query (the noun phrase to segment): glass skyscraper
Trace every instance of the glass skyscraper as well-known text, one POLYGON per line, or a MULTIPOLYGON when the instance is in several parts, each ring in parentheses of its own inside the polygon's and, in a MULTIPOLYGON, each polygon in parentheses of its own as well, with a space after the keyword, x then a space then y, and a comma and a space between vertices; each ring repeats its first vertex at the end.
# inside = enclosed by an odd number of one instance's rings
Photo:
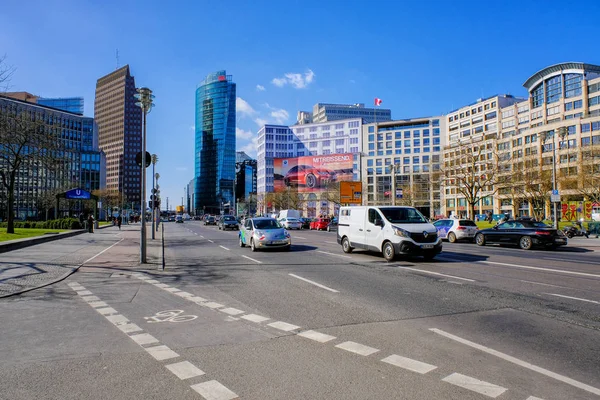
POLYGON ((83 97, 73 97, 69 98, 38 98, 37 103, 42 105, 59 109, 81 115, 85 114, 84 113, 84 101, 83 97))
POLYGON ((233 207, 236 154, 235 150, 236 142, 236 85, 232 81, 232 77, 223 70, 209 75, 201 82, 196 91, 195 146, 195 208, 197 213, 218 213, 223 210, 233 207))

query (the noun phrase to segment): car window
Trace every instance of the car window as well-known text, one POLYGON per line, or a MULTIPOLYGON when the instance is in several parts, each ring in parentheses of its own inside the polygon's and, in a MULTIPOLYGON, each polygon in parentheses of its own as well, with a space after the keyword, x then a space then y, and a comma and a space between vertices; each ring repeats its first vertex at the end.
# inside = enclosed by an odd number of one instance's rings
POLYGON ((288 174, 290 172, 292 172, 292 173, 297 171, 298 170, 298 166, 295 166, 291 168, 288 170, 288 174))
POLYGON ((222 219, 225 221, 233 221, 236 219, 232 216, 227 216, 222 219))
POLYGON ((248 229, 252 229, 252 224, 251 220, 247 220, 245 223, 245 228, 248 229))
POLYGON ((282 227, 275 219, 260 219, 262 220, 258 220, 254 221, 254 225, 256 229, 261 229, 265 230, 274 229, 278 229, 282 227))
POLYGON ((417 210, 413 208, 382 208, 381 211, 387 220, 392 223, 428 223, 427 219, 417 210))
POLYGON ((370 208, 368 214, 368 218, 369 222, 374 224, 376 219, 382 219, 378 211, 375 209, 370 208))
POLYGON ((475 222, 471 220, 460 220, 459 222, 459 226, 472 226, 476 227, 477 226, 475 222))
POLYGON ((524 228, 524 225, 523 224, 519 222, 515 222, 514 224, 514 228, 524 228))

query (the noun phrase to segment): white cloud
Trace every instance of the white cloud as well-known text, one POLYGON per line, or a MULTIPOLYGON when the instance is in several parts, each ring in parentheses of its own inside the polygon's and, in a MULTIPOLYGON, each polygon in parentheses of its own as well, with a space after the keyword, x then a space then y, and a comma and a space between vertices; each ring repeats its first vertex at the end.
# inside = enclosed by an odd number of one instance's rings
POLYGON ((190 130, 195 131, 195 125, 191 125, 190 128, 190 130))
POLYGON ((254 136, 253 132, 244 130, 238 127, 236 127, 236 139, 241 140, 246 140, 250 139, 254 136))
POLYGON ((236 97, 236 112, 242 115, 243 116, 247 116, 251 117, 255 115, 256 111, 249 105, 250 104, 240 97, 236 97))
POLYGON ((352 78, 349 82, 352 84, 355 84, 357 82, 353 79, 352 78))
POLYGON ((258 137, 255 136, 250 142, 245 145, 241 147, 238 147, 237 151, 242 151, 249 155, 251 157, 255 158, 257 157, 258 137))
POLYGON ((309 84, 313 82, 316 75, 310 68, 304 73, 288 73, 284 74, 284 77, 279 78, 275 78, 271 81, 274 85, 278 87, 282 87, 288 84, 292 85, 295 89, 301 89, 306 88, 309 84))
POLYGON ((266 91, 266 88, 263 86, 259 84, 256 85, 256 90, 259 91, 266 91))
POLYGON ((279 109, 271 112, 270 115, 275 121, 278 124, 283 124, 287 121, 289 117, 289 113, 287 111, 283 109, 279 109))
POLYGON ((261 118, 257 118, 253 121, 260 127, 261 127, 267 124, 269 122, 265 119, 261 118))

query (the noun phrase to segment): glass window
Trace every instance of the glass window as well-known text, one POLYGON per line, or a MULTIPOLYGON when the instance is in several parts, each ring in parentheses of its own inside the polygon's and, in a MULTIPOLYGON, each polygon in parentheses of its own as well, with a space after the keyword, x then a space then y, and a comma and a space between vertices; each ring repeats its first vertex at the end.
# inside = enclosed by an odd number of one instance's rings
POLYGON ((411 145, 411 141, 409 140, 404 140, 404 147, 410 147, 411 145))
POLYGON ((411 136, 410 131, 404 131, 404 136, 405 140, 406 138, 410 138, 411 136))
POLYGON ((533 89, 531 93, 533 105, 533 108, 536 108, 540 106, 544 103, 544 92, 543 94, 544 86, 541 82, 538 86, 533 89))
POLYGON ((374 133, 374 126, 369 126, 368 129, 368 133, 374 133))
POLYGON ((546 81, 546 102, 549 103, 557 102, 561 98, 562 92, 562 78, 560 75, 555 77, 551 78, 546 81))
POLYGON ((568 98, 578 96, 582 94, 582 82, 583 76, 580 74, 564 74, 565 86, 565 98, 568 98))

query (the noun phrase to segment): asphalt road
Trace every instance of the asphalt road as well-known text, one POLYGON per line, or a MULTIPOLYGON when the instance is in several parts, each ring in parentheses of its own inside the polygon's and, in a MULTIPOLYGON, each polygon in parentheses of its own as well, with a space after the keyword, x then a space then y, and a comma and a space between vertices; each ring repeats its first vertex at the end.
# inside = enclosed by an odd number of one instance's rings
POLYGON ((238 246, 237 232, 224 232, 191 220, 183 224, 165 223, 167 270, 122 268, 106 269, 104 254, 95 259, 103 268, 90 265, 52 288, 0 302, 0 398, 68 398, 345 399, 600 399, 600 252, 571 247, 554 251, 524 251, 516 248, 482 247, 466 243, 444 244, 444 252, 433 262, 411 257, 387 264, 381 256, 365 252, 343 253, 333 232, 294 231, 291 252, 255 252, 238 246))

